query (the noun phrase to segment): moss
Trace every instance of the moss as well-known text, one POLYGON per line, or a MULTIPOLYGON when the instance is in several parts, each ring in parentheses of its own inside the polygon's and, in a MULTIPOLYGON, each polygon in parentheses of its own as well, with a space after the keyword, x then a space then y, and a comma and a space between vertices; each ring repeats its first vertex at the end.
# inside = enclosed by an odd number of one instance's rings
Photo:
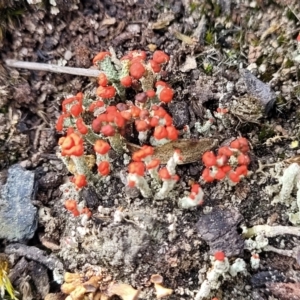
POLYGON ((219 17, 221 14, 221 6, 218 4, 214 4, 214 15, 215 17, 219 17))
POLYGON ((290 67, 294 66, 294 62, 292 61, 293 60, 287 59, 284 66, 286 68, 292 68, 290 67))
POLYGON ((270 127, 267 125, 263 125, 258 135, 258 138, 261 143, 265 142, 267 139, 272 137, 276 135, 275 131, 270 127))
POLYGON ((280 46, 286 43, 287 42, 286 37, 282 34, 280 34, 280 35, 277 39, 279 46, 280 46))
POLYGON ((214 36, 214 32, 210 30, 207 30, 205 36, 205 42, 210 45, 214 44, 214 39, 215 41, 214 36))
POLYGON ((212 64, 208 62, 204 62, 203 65, 203 69, 206 75, 211 75, 213 70, 213 64, 212 64))

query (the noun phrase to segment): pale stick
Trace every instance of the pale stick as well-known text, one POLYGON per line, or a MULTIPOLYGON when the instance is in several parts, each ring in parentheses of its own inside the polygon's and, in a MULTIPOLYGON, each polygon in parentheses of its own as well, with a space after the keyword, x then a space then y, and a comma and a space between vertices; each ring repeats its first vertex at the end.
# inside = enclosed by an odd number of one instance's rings
POLYGON ((5 61, 6 65, 10 67, 26 69, 31 70, 45 71, 57 73, 62 73, 80 76, 94 77, 98 77, 101 72, 101 71, 94 69, 89 69, 77 68, 61 66, 58 65, 41 63, 29 62, 8 59, 6 60, 5 61))

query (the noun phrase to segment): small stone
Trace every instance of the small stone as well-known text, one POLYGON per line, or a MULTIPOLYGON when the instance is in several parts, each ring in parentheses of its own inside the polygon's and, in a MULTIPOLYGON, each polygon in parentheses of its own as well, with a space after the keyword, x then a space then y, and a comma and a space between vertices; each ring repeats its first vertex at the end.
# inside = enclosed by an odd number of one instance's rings
POLYGON ((70 60, 72 58, 73 54, 70 50, 67 50, 64 55, 65 60, 70 60))
POLYGON ((180 71, 183 72, 188 72, 192 70, 197 68, 197 64, 196 59, 194 56, 187 56, 186 60, 182 66, 180 67, 180 71))
POLYGON ((126 186, 125 189, 125 193, 129 198, 134 199, 140 196, 140 194, 139 190, 135 187, 130 187, 126 186))
POLYGON ((185 102, 177 102, 175 103, 171 103, 169 106, 170 111, 173 117, 173 122, 176 128, 181 129, 190 122, 190 116, 188 108, 188 104, 185 102))
POLYGON ((8 177, 6 183, 1 190, 0 197, 0 239, 6 239, 10 241, 24 241, 32 238, 37 227, 37 209, 32 205, 31 200, 35 191, 35 177, 33 172, 24 169, 19 165, 14 165, 8 169, 8 177))
POLYGON ((131 33, 136 34, 140 33, 141 29, 139 24, 129 24, 126 28, 127 31, 131 33))
POLYGON ((244 217, 237 211, 232 209, 221 209, 215 206, 211 211, 205 215, 202 215, 196 226, 199 233, 203 239, 207 242, 210 247, 210 254, 213 255, 217 251, 221 250, 225 252, 226 257, 238 256, 242 254, 244 249, 244 241, 242 237, 238 234, 237 229, 237 225, 241 223, 244 217))

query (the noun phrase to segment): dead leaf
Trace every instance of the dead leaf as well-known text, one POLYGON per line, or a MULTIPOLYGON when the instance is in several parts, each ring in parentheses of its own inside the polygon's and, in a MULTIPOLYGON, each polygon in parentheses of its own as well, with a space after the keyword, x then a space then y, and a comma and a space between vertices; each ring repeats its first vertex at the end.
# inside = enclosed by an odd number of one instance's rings
POLYGON ((152 29, 156 29, 157 30, 162 29, 168 26, 172 20, 173 21, 175 19, 175 15, 172 13, 168 12, 160 15, 158 20, 154 23, 152 25, 152 29))
POLYGON ((182 66, 180 67, 180 71, 183 72, 188 72, 197 68, 197 64, 196 60, 194 56, 188 56, 187 55, 186 60, 182 66))
MULTIPOLYGON (((154 153, 154 157, 160 159, 162 165, 167 163, 167 162, 173 154, 174 150, 178 149, 182 151, 181 152, 183 157, 183 163, 181 164, 186 164, 198 161, 200 161, 203 153, 212 149, 217 145, 217 140, 212 139, 208 138, 204 138, 199 140, 183 139, 173 142, 168 143, 159 147, 155 147, 154 153)), ((130 152, 138 151, 141 147, 137 145, 131 143, 127 143, 127 147, 130 152)))
POLYGON ((173 31, 173 35, 176 36, 174 37, 180 40, 186 44, 191 45, 195 44, 195 39, 181 33, 177 31, 173 31))

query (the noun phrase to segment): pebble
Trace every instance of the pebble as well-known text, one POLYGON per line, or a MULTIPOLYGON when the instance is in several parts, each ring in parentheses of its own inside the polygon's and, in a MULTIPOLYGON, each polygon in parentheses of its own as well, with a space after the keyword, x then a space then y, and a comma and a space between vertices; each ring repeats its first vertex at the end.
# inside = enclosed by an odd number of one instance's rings
POLYGON ((173 118, 173 122, 175 126, 177 129, 181 129, 187 124, 189 124, 190 120, 190 116, 187 103, 185 102, 174 102, 176 103, 171 103, 169 106, 169 108, 173 118))
POLYGON ((66 60, 70 60, 72 58, 73 54, 70 50, 67 50, 64 55, 64 59, 66 60))
POLYGON ((141 32, 141 29, 139 24, 130 24, 126 27, 126 31, 131 32, 129 33, 137 34, 141 32))
POLYGON ((0 192, 1 198, 0 223, 0 239, 6 239, 10 241, 26 241, 33 237, 37 227, 37 208, 32 205, 31 201, 35 191, 35 176, 33 171, 26 170, 18 164, 9 168, 6 184, 2 188, 0 192))

